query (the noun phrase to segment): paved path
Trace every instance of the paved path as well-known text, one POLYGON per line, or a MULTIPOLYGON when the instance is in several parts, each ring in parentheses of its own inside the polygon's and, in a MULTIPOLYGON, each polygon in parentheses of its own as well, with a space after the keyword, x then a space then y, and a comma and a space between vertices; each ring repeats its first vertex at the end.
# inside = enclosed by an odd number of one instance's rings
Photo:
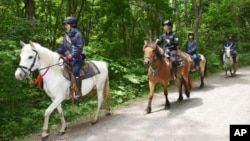
MULTIPOLYGON (((238 70, 237 75, 233 77, 224 78, 224 73, 221 73, 205 78, 205 87, 202 89, 198 89, 199 82, 193 82, 194 89, 192 90, 190 99, 186 99, 184 95, 184 101, 180 102, 177 102, 178 95, 176 90, 172 89, 169 93, 169 99, 171 103, 171 107, 168 111, 164 109, 164 94, 159 94, 155 95, 152 105, 152 113, 147 115, 143 114, 147 104, 147 99, 141 99, 116 110, 112 111, 112 115, 107 117, 101 117, 99 121, 96 125, 92 126, 87 122, 76 125, 70 127, 65 135, 58 137, 52 132, 49 138, 50 141, 229 141, 229 124, 250 124, 250 67, 246 67, 238 70)), ((40 136, 36 135, 29 140, 40 140, 40 136)))

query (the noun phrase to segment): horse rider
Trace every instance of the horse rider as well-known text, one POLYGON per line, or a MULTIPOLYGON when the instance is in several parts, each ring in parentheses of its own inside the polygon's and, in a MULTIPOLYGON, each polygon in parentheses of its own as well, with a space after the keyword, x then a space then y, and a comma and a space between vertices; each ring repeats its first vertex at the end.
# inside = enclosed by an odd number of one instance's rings
POLYGON ((191 57, 193 60, 195 64, 195 69, 198 70, 199 68, 199 57, 197 51, 197 41, 194 37, 194 33, 193 32, 189 32, 188 35, 188 39, 184 46, 184 52, 188 53, 191 57))
POLYGON ((82 80, 81 80, 79 72, 80 70, 85 57, 82 53, 83 52, 84 40, 84 39, 81 32, 77 29, 77 20, 75 17, 69 16, 64 19, 63 23, 65 27, 65 34, 62 42, 57 49, 57 52, 62 55, 64 56, 71 62, 72 66, 72 71, 76 78, 76 81, 78 89, 75 94, 75 98, 78 99, 82 96, 81 88, 81 84, 82 80))
POLYGON ((156 40, 156 43, 159 45, 161 45, 163 44, 164 55, 165 54, 167 53, 170 57, 169 59, 171 63, 172 67, 171 72, 173 81, 174 80, 177 78, 177 67, 178 63, 177 59, 178 41, 178 37, 176 33, 172 31, 172 27, 173 25, 171 21, 169 20, 167 20, 163 22, 162 25, 165 32, 160 38, 156 40))
POLYGON ((233 62, 236 63, 237 63, 236 59, 237 55, 236 47, 236 43, 233 39, 233 35, 232 34, 228 34, 228 39, 223 45, 220 56, 222 64, 223 64, 223 60, 224 48, 226 46, 230 46, 231 48, 231 54, 233 58, 233 62))

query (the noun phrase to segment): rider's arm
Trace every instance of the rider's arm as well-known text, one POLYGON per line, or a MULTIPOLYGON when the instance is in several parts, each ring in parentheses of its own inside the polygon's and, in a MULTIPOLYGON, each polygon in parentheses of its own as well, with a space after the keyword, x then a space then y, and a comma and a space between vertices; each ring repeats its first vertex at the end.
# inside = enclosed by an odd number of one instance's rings
POLYGON ((160 45, 163 43, 164 40, 162 35, 160 38, 156 40, 156 42, 159 46, 160 45))
POLYGON ((232 45, 232 49, 235 50, 236 50, 236 44, 233 40, 232 45))
POLYGON ((79 32, 77 32, 73 40, 71 41, 75 44, 72 44, 72 55, 75 59, 76 56, 76 58, 80 55, 81 55, 83 48, 84 43, 83 42, 82 34, 79 32))

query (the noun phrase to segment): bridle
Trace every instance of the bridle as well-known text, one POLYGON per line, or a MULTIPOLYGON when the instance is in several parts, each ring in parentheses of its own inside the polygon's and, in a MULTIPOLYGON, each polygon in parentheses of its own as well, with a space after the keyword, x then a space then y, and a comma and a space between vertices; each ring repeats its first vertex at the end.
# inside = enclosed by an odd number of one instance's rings
MULTIPOLYGON (((37 59, 39 60, 40 58, 37 51, 35 50, 33 50, 36 54, 34 59, 30 67, 29 68, 25 66, 19 65, 18 68, 20 68, 24 73, 26 78, 27 75, 32 73, 33 72, 35 71, 32 71, 33 68, 37 59)), ((61 62, 45 67, 37 70, 40 71, 46 69, 47 69, 43 75, 45 75, 49 68, 54 66, 58 65, 62 66, 65 62, 65 59, 62 57, 58 58, 61 59, 63 59, 63 63, 59 63, 61 62)))
POLYGON ((38 52, 35 50, 33 50, 36 54, 34 59, 30 67, 29 68, 25 66, 19 65, 18 68, 20 68, 24 73, 26 77, 28 75, 28 71, 30 75, 32 72, 32 70, 34 66, 37 59, 39 59, 38 52), (27 70, 27 71, 26 72, 26 70, 27 70))
POLYGON ((158 72, 160 66, 160 62, 158 58, 156 56, 156 51, 155 53, 156 48, 151 46, 146 46, 143 48, 151 47, 149 48, 153 48, 153 54, 155 54, 151 57, 147 56, 144 56, 144 60, 147 59, 149 59, 149 68, 151 69, 153 76, 158 72), (158 60, 158 63, 156 67, 152 67, 152 63, 154 60, 158 60))

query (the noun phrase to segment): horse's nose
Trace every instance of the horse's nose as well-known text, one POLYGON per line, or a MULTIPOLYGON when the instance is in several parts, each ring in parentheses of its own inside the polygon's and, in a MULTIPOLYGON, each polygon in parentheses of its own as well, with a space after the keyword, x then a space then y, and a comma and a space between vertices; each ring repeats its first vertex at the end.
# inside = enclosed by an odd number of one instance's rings
POLYGON ((150 65, 149 61, 145 60, 144 61, 144 65, 145 67, 149 67, 149 63, 150 65))
POLYGON ((17 71, 16 69, 15 76, 18 81, 19 80, 23 80, 24 76, 22 72, 18 69, 17 71))

